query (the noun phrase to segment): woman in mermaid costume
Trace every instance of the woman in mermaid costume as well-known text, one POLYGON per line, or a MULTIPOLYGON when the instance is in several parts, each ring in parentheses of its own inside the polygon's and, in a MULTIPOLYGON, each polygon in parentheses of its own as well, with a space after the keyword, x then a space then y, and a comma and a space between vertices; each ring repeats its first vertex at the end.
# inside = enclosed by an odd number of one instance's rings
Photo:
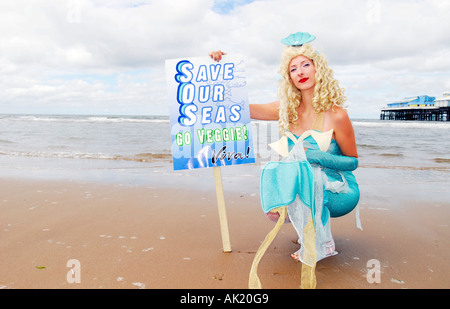
MULTIPOLYGON (((262 287, 257 274, 257 266, 267 248, 284 222, 291 222, 299 237, 300 249, 290 256, 302 262, 302 288, 314 288, 316 284, 314 271, 316 263, 323 258, 337 254, 330 227, 330 217, 339 217, 349 213, 356 207, 359 200, 359 188, 352 171, 358 167, 358 157, 353 127, 347 113, 343 107, 345 100, 344 91, 334 77, 325 57, 308 43, 316 38, 308 33, 298 32, 281 40, 286 46, 283 52, 279 71, 281 78, 278 91, 279 101, 265 104, 250 104, 250 114, 252 119, 267 120, 278 120, 282 138, 269 146, 281 156, 282 160, 268 162, 261 173, 261 201, 263 210, 269 218, 277 222, 276 226, 268 235, 256 254, 250 274, 249 287, 254 288, 262 287)), ((210 54, 214 60, 220 60, 224 53, 218 51, 210 54)), ((357 224, 360 229, 359 214, 357 207, 357 224)))

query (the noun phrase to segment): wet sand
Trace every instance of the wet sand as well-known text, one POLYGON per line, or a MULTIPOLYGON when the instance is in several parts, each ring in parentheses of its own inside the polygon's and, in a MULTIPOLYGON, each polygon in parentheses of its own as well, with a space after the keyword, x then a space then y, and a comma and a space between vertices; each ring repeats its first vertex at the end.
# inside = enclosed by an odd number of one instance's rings
MULTIPOLYGON (((20 179, 0 178, 0 287, 8 289, 45 289, 50 288, 73 289, 81 288, 92 289, 247 289, 250 268, 259 245, 274 225, 261 212, 259 194, 249 190, 225 190, 225 195, 232 252, 223 253, 215 191, 175 185, 148 186, 130 186, 84 182, 20 179), (67 262, 73 258, 80 262, 79 283, 67 262)), ((316 271, 318 289, 419 289, 450 288, 449 243, 449 203, 398 202, 395 207, 385 206, 368 193, 360 202, 363 231, 356 228, 354 212, 344 217, 332 219, 331 225, 338 255, 323 260, 318 263, 316 271), (368 273, 373 274, 377 264, 367 264, 371 259, 380 264, 379 282, 369 283, 368 273)), ((285 224, 259 264, 258 273, 264 289, 298 289, 300 285, 301 264, 292 260, 289 255, 299 248, 295 243, 296 234, 291 224, 285 224)))

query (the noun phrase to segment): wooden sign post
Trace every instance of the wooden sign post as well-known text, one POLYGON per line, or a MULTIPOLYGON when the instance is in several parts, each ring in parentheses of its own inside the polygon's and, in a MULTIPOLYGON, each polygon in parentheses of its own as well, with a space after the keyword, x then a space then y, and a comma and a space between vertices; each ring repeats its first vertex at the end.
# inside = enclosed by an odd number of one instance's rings
POLYGON ((231 252, 231 245, 229 232, 227 218, 226 208, 222 181, 221 168, 219 167, 213 167, 214 176, 216 192, 217 200, 218 210, 220 225, 222 239, 223 249, 224 252, 231 252))

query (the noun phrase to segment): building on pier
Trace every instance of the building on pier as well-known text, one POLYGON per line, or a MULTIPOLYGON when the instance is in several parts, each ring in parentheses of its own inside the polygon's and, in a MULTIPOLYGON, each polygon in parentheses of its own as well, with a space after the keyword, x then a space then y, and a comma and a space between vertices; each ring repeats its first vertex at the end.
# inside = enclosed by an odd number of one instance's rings
POLYGON ((381 109, 380 120, 406 120, 429 121, 450 121, 450 92, 444 93, 442 98, 431 97, 426 95, 409 97, 397 102, 387 104, 387 107, 381 109))

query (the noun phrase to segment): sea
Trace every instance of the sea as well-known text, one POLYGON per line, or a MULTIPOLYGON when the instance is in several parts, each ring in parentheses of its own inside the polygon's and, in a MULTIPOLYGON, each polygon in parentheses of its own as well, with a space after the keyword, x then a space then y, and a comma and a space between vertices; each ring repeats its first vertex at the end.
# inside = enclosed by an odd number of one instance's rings
MULTIPOLYGON (((0 118, 0 178, 40 179, 64 181, 99 182, 125 186, 170 187, 197 186, 203 190, 212 190, 213 174, 210 168, 178 171, 173 171, 170 136, 170 122, 168 116, 80 115, 48 115, 2 114, 0 118)), ((369 119, 352 119, 359 157, 359 167, 354 173, 360 185, 362 202, 390 203, 397 199, 429 202, 450 206, 450 122, 401 121, 369 119)), ((253 140, 257 163, 221 167, 225 190, 245 190, 250 194, 259 194, 259 176, 263 165, 274 158, 266 144, 279 139, 277 122, 252 121, 253 140)))

